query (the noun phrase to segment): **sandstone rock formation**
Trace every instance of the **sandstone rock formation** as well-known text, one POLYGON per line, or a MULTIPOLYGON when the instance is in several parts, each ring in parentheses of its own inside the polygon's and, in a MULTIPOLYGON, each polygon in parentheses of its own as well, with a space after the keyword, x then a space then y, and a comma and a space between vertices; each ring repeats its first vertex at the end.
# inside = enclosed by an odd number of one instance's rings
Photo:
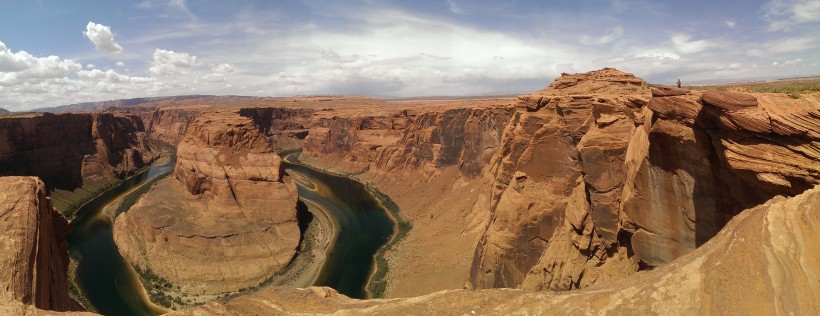
POLYGON ((501 149, 495 155, 488 175, 494 182, 491 204, 493 218, 476 249, 470 281, 472 286, 478 288, 519 286, 529 277, 527 287, 563 290, 585 286, 612 275, 621 275, 635 270, 635 263, 626 258, 626 250, 619 246, 619 201, 625 178, 624 162, 630 135, 636 127, 645 123, 642 108, 650 98, 649 88, 643 80, 613 69, 605 69, 584 74, 564 75, 556 79, 548 89, 518 99, 517 111, 504 132, 501 149))
POLYGON ((632 136, 636 151, 627 165, 631 185, 625 190, 621 217, 623 230, 633 234, 631 244, 637 258, 652 266, 661 265, 695 248, 708 240, 741 210, 755 206, 776 195, 796 195, 820 183, 820 119, 820 109, 812 104, 812 98, 796 100, 784 96, 760 94, 755 95, 729 91, 708 91, 701 95, 660 97, 652 98, 648 107, 653 113, 655 123, 632 136))
POLYGON ((211 107, 188 106, 190 107, 170 108, 139 107, 135 108, 117 109, 117 111, 136 114, 140 116, 145 126, 146 132, 150 137, 170 144, 177 145, 186 134, 188 127, 201 115, 212 109, 211 107))
POLYGON ((46 184, 49 190, 56 189, 72 190, 83 185, 89 181, 101 181, 128 176, 158 157, 158 152, 146 137, 142 121, 137 116, 99 113, 87 114, 61 114, 37 113, 6 116, 0 119, 0 175, 28 175, 40 177, 46 184))
POLYGON ((295 183, 280 170, 280 160, 264 133, 264 126, 233 111, 202 115, 189 128, 177 150, 177 160, 173 179, 163 179, 129 211, 119 216, 115 225, 115 240, 123 256, 132 264, 182 286, 180 296, 218 295, 257 285, 285 266, 292 258, 300 238, 300 232, 296 220, 297 193, 295 183))
POLYGON ((413 227, 397 247, 385 253, 389 268, 386 275, 387 287, 384 295, 390 297, 420 295, 443 289, 461 288, 469 271, 472 249, 488 218, 489 185, 479 175, 499 146, 502 131, 513 112, 506 99, 490 100, 444 101, 415 101, 397 102, 383 107, 347 108, 318 112, 305 143, 303 159, 311 164, 343 173, 354 173, 359 180, 373 184, 399 205, 403 217, 412 222, 413 227))
POLYGON ((0 304, 15 302, 34 306, 41 309, 61 311, 78 310, 79 305, 69 297, 66 277, 69 261, 66 238, 71 228, 67 220, 50 206, 44 183, 35 177, 0 177, 0 244, 0 304))
POLYGON ((579 288, 665 264, 693 250, 711 238, 735 215, 776 195, 794 195, 820 183, 819 147, 820 113, 815 95, 795 100, 782 95, 711 91, 705 93, 655 89, 650 101, 645 83, 634 77, 609 68, 594 72, 559 77, 547 90, 519 98, 519 110, 508 127, 489 175, 494 178, 493 219, 477 248, 470 282, 476 288, 522 286, 527 289, 565 290, 579 288))
POLYGON ((562 293, 550 292, 525 292, 520 290, 498 289, 477 291, 461 290, 444 291, 413 298, 362 301, 349 299, 328 288, 290 289, 270 288, 223 303, 215 302, 188 310, 172 313, 172 315, 235 315, 275 313, 284 315, 305 313, 347 315, 385 315, 408 314, 462 315, 467 314, 500 315, 522 314, 551 315, 605 314, 610 315, 673 314, 723 315, 780 314, 811 315, 819 313, 820 283, 815 276, 820 272, 820 230, 820 186, 792 198, 777 197, 767 203, 745 211, 731 220, 721 232, 701 247, 655 270, 639 272, 632 276, 605 284, 599 284, 583 290, 562 293))
POLYGON ((268 137, 274 150, 278 151, 302 148, 305 139, 308 135, 311 121, 316 110, 312 109, 268 107, 259 107, 255 108, 243 108, 239 110, 239 115, 252 119, 254 123, 262 128, 262 130, 268 137))

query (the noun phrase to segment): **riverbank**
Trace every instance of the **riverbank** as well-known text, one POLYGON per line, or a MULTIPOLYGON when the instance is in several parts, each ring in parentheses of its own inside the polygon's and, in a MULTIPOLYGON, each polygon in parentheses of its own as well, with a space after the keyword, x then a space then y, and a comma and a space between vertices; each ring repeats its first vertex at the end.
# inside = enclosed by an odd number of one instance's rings
MULTIPOLYGON (((164 148, 162 155, 150 165, 134 175, 119 182, 91 198, 78 208, 72 219, 73 232, 69 235, 70 262, 68 273, 70 296, 88 310, 103 313, 119 312, 107 306, 100 307, 100 291, 89 293, 87 285, 98 281, 90 281, 82 277, 91 274, 108 282, 111 290, 101 292, 119 291, 118 284, 134 283, 139 284, 139 279, 136 273, 120 260, 116 260, 119 256, 111 238, 111 226, 118 212, 128 209, 153 183, 169 174, 173 167, 173 148, 164 148), (100 266, 112 269, 117 266, 126 271, 111 275, 101 274, 100 266), (105 252, 104 256, 91 252, 105 252)), ((140 286, 133 286, 138 290, 128 292, 128 302, 137 306, 134 310, 140 310, 149 314, 159 314, 169 311, 149 301, 147 292, 140 286)))
MULTIPOLYGON (((110 181, 104 186, 94 189, 80 188, 77 190, 84 190, 90 194, 82 198, 82 203, 66 210, 63 214, 73 223, 78 216, 83 214, 76 213, 90 203, 106 194, 135 179, 146 175, 151 168, 165 164, 169 164, 173 155, 172 151, 164 147, 159 158, 155 159, 151 164, 143 168, 132 176, 125 179, 114 181, 110 181)), ((93 305, 83 291, 79 288, 76 277, 78 264, 76 258, 70 256, 69 266, 67 271, 69 292, 70 297, 79 303, 84 308, 89 311, 97 312, 93 305)), ((134 195, 138 198, 141 194, 136 191, 146 191, 151 184, 163 177, 161 176, 147 183, 131 189, 115 198, 103 209, 102 213, 109 217, 108 221, 112 223, 117 213, 106 212, 110 206, 114 205, 116 210, 120 212, 128 207, 127 203, 131 203, 135 202, 134 195)))
POLYGON ((376 168, 357 169, 347 173, 346 163, 302 156, 300 161, 325 171, 351 177, 362 183, 376 187, 398 205, 402 217, 413 225, 412 229, 398 242, 381 250, 380 257, 385 259, 387 266, 386 275, 381 278, 387 281, 382 297, 389 298, 418 296, 438 291, 463 288, 471 270, 475 246, 490 218, 490 202, 492 184, 484 177, 471 178, 463 175, 457 166, 436 167, 432 166, 409 167, 387 171, 376 168))
POLYGON ((138 170, 132 175, 123 179, 85 179, 83 186, 70 191, 68 190, 56 189, 49 192, 49 197, 52 202, 52 206, 70 221, 74 219, 77 211, 81 209, 90 202, 100 197, 107 192, 115 189, 122 184, 143 174, 148 171, 151 167, 163 164, 173 155, 174 146, 157 140, 156 145, 157 149, 160 153, 158 157, 143 167, 138 170))
POLYGON ((399 207, 390 197, 379 190, 376 186, 369 182, 361 180, 357 176, 362 173, 342 173, 334 170, 324 169, 314 165, 305 162, 300 159, 300 152, 296 150, 279 153, 284 156, 284 160, 289 163, 303 166, 323 173, 330 174, 335 176, 348 178, 354 181, 361 183, 372 196, 386 212, 387 215, 394 224, 393 234, 384 246, 379 248, 374 257, 375 267, 370 273, 366 286, 366 291, 369 298, 382 298, 389 283, 386 277, 391 266, 386 257, 388 251, 394 250, 399 243, 404 240, 412 229, 412 223, 402 215, 399 207))
MULTIPOLYGON (((300 199, 304 204, 299 205, 298 215, 302 233, 302 239, 296 253, 291 261, 285 268, 259 284, 233 293, 228 293, 218 299, 223 302, 236 297, 253 293, 270 286, 305 288, 313 285, 318 277, 330 250, 331 246, 335 243, 338 232, 338 223, 334 222, 331 215, 317 204, 305 199, 300 199)), ((287 173, 300 185, 310 190, 315 190, 316 186, 306 177, 293 171, 287 173)))

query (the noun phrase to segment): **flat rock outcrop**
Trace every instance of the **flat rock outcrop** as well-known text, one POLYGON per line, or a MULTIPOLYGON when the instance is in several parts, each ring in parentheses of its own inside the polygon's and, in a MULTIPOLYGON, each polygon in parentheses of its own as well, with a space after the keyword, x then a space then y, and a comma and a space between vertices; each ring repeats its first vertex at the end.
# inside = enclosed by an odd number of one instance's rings
POLYGON ((34 113, 0 117, 0 175, 26 175, 40 177, 50 190, 55 189, 72 190, 82 186, 89 181, 102 181, 129 176, 158 157, 159 154, 146 136, 142 122, 138 116, 103 113, 67 114, 34 113))
POLYGON ((493 315, 527 314, 544 315, 567 315, 590 314, 625 315, 661 314, 714 315, 786 314, 809 315, 820 313, 817 303, 820 299, 820 283, 815 276, 820 272, 820 232, 820 186, 791 198, 777 197, 761 205, 745 211, 731 220, 719 234, 699 248, 655 270, 640 272, 628 277, 605 284, 598 284, 583 290, 562 293, 496 289, 479 291, 459 290, 444 291, 413 298, 362 301, 350 299, 327 288, 292 289, 268 288, 254 294, 237 298, 224 303, 214 302, 188 310, 172 313, 176 315, 239 315, 260 313, 293 314, 303 313, 373 315, 415 314, 456 315, 472 314, 493 315))
POLYGON ((281 171, 281 161, 264 132, 264 127, 233 110, 201 116, 188 128, 188 132, 178 146, 174 177, 161 180, 128 211, 117 218, 114 230, 114 238, 121 253, 130 263, 144 271, 149 271, 181 287, 179 296, 188 297, 202 295, 206 298, 255 286, 271 276, 290 262, 300 239, 300 233, 296 218, 297 193, 295 183, 281 171))
POLYGON ((0 177, 0 243, 0 305, 11 302, 29 305, 42 309, 60 311, 78 310, 79 305, 69 297, 67 281, 67 272, 69 261, 66 238, 71 229, 70 224, 62 215, 52 208, 46 196, 45 184, 36 177, 12 177, 0 177))

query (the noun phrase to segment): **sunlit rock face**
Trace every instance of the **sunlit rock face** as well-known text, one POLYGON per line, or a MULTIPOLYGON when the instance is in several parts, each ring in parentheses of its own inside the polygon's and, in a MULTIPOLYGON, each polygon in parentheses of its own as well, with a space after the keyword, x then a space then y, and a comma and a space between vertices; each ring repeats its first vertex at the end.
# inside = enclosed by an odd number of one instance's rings
POLYGON ((206 114, 193 122, 178 147, 174 178, 162 180, 131 209, 118 218, 115 227, 115 240, 123 256, 134 265, 185 287, 184 294, 216 295, 258 285, 289 263, 301 238, 296 218, 297 193, 295 183, 281 170, 281 159, 271 146, 262 126, 234 111, 206 114))
POLYGON ((46 195, 45 183, 35 177, 0 177, 0 243, 0 305, 6 302, 15 302, 34 306, 41 309, 60 311, 77 310, 81 307, 68 296, 67 273, 69 261, 66 238, 71 229, 67 220, 59 213, 51 207, 46 195))
POLYGON ((528 289, 565 290, 582 287, 631 274, 639 270, 663 265, 693 250, 713 237, 732 217, 777 195, 796 195, 820 182, 819 117, 816 94, 796 100, 783 95, 712 91, 704 93, 675 89, 650 89, 639 79, 611 68, 589 73, 559 76, 547 90, 519 98, 518 111, 508 126, 488 175, 494 179, 493 219, 476 250, 470 283, 475 288, 523 286, 528 289))
POLYGON ((470 281, 475 288, 502 287, 517 287, 528 277, 527 287, 565 289, 584 286, 613 275, 621 275, 636 270, 636 262, 629 259, 619 237, 619 218, 620 200, 627 174, 625 163, 631 134, 646 123, 644 108, 650 97, 649 89, 644 81, 632 75, 612 69, 604 69, 584 74, 564 75, 558 78, 545 90, 518 98, 517 111, 505 129, 500 150, 494 156, 487 176, 493 179, 492 220, 476 249, 470 281))
POLYGON ((382 300, 356 300, 348 298, 328 288, 291 289, 273 287, 225 302, 215 302, 172 314, 177 315, 209 315, 271 313, 287 315, 304 313, 323 314, 341 313, 362 315, 409 314, 415 313, 453 315, 471 314, 504 315, 518 314, 561 315, 589 314, 632 315, 696 314, 708 315, 791 314, 800 315, 817 313, 816 301, 820 300, 817 280, 811 276, 817 275, 820 266, 820 231, 820 185, 792 198, 778 197, 742 212, 731 220, 717 235, 700 247, 652 271, 642 271, 625 278, 595 285, 587 289, 562 293, 548 291, 534 292, 510 289, 468 290, 448 290, 417 297, 382 300), (771 302, 772 297, 780 298, 776 304, 771 302))

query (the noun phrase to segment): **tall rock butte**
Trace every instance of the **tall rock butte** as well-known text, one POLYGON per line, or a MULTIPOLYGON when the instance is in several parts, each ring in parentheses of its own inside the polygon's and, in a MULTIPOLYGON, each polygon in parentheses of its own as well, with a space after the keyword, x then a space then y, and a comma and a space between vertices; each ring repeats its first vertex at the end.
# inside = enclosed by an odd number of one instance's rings
POLYGON ((178 147, 174 177, 161 180, 128 211, 117 218, 114 230, 115 241, 121 253, 131 264, 181 286, 181 296, 204 295, 211 298, 258 285, 289 263, 300 240, 300 232, 296 219, 297 193, 295 183, 281 170, 281 160, 272 147, 259 122, 233 112, 205 114, 192 123, 178 147))
POLYGON ((564 75, 555 80, 547 90, 519 98, 518 111, 508 126, 489 173, 494 180, 492 207, 493 218, 476 249, 470 282, 474 288, 522 286, 526 289, 566 290, 580 288, 664 264, 695 249, 711 238, 735 215, 776 195, 794 195, 820 183, 818 108, 814 96, 796 100, 780 95, 754 95, 736 92, 699 92, 655 90, 655 98, 643 80, 610 68, 584 74, 564 75))
POLYGON ((69 263, 66 238, 71 229, 67 220, 52 208, 47 197, 44 183, 36 177, 0 177, 0 244, 0 305, 7 302, 16 302, 34 306, 41 309, 60 311, 81 310, 80 306, 69 297, 67 279, 67 271, 69 263))
POLYGON ((607 68, 583 74, 561 75, 545 90, 518 98, 516 112, 504 131, 501 148, 496 152, 487 175, 493 181, 491 205, 492 219, 476 248, 470 279, 471 286, 476 288, 515 287, 522 284, 526 278, 544 278, 536 282, 552 289, 569 289, 590 284, 596 280, 624 274, 637 269, 636 262, 629 260, 626 249, 620 248, 619 223, 620 196, 624 185, 626 172, 624 164, 631 133, 646 120, 644 108, 651 96, 649 88, 643 80, 617 70, 607 68))

